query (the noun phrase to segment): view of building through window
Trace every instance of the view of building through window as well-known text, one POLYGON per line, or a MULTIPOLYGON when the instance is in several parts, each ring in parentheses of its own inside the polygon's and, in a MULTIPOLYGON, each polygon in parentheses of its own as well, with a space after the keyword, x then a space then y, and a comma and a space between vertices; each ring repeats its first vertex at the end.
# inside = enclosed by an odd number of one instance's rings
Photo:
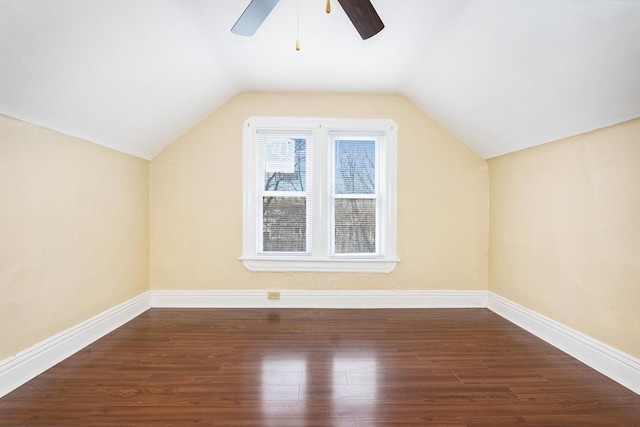
POLYGON ((254 117, 246 120, 243 147, 244 170, 243 227, 243 263, 252 271, 350 271, 391 272, 396 264, 396 190, 397 128, 390 119, 329 119, 254 117))
MULTIPOLYGON (((333 219, 333 247, 336 254, 376 253, 376 214, 377 208, 376 158, 376 139, 344 139, 334 138, 332 164, 334 170, 332 207, 333 219)), ((303 138, 285 138, 276 135, 265 139, 264 190, 266 195, 262 199, 262 224, 263 232, 262 251, 267 252, 305 252, 307 239, 307 199, 299 195, 307 190, 306 151, 308 142, 303 138)))
POLYGON ((305 192, 307 188, 306 157, 306 149, 307 141, 303 138, 286 138, 282 144, 282 138, 274 137, 264 139, 268 151, 270 143, 284 146, 281 151, 287 151, 285 144, 291 145, 295 148, 288 153, 281 152, 277 155, 279 162, 271 162, 271 166, 268 158, 265 162, 264 181, 264 188, 265 194, 275 194, 262 197, 263 209, 262 221, 263 235, 263 252, 305 252, 307 248, 307 199, 299 194, 305 192))

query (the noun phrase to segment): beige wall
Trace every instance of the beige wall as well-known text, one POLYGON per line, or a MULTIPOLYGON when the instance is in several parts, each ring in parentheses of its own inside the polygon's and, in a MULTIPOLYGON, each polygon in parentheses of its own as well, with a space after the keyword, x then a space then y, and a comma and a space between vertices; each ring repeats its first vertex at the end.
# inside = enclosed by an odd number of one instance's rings
POLYGON ((490 222, 490 290, 636 357, 640 357, 640 118, 613 127, 506 155, 489 160, 491 197, 490 222))
POLYGON ((153 159, 150 171, 151 198, 151 289, 193 289, 456 289, 467 290, 488 289, 488 175, 486 162, 453 137, 440 125, 403 97, 378 95, 245 93, 234 98, 153 159), (398 251, 401 262, 392 274, 293 273, 250 273, 240 263, 242 230, 242 125, 245 119, 253 115, 272 116, 386 118, 394 120, 399 126, 398 145, 399 168, 398 179, 398 251))
POLYGON ((640 358, 640 190, 640 119, 584 135, 483 161, 404 97, 384 95, 247 93, 238 95, 149 162, 90 143, 0 115, 0 360, 150 289, 407 289, 480 290, 487 289, 640 358), (252 115, 279 116, 390 118, 399 124, 399 265, 392 274, 251 273, 241 265, 242 165, 242 122, 252 115))
POLYGON ((148 286, 148 168, 149 162, 90 143, 0 115, 0 359, 10 356, 147 290, 148 286))

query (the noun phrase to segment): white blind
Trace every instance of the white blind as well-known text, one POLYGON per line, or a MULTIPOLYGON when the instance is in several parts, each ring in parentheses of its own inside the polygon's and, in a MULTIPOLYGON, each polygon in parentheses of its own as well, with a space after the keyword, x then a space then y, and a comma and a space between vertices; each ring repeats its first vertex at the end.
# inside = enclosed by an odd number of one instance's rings
POLYGON ((310 253, 312 246, 312 214, 311 137, 310 132, 279 132, 257 131, 256 184, 256 203, 257 209, 256 222, 256 252, 261 253, 276 253, 299 254, 310 253))

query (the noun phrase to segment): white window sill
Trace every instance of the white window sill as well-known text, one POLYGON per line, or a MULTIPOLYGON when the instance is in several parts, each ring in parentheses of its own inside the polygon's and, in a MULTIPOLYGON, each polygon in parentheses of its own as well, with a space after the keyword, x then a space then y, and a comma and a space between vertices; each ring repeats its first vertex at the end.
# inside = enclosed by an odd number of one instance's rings
POLYGON ((241 257, 244 267, 253 272, 333 272, 356 273, 392 273, 400 259, 317 259, 286 257, 275 258, 252 257, 241 257))

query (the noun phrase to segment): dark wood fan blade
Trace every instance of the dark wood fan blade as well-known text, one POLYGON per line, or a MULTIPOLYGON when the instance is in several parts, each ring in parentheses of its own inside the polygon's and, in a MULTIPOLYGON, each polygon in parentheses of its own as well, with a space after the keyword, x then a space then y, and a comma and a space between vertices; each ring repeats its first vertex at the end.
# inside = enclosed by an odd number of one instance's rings
POLYGON ((356 29, 364 41, 381 31, 384 27, 384 25, 373 6, 369 0, 338 0, 338 1, 353 24, 356 29))
POLYGON ((273 9, 279 0, 252 0, 231 30, 232 33, 244 36, 252 36, 264 21, 273 9))

